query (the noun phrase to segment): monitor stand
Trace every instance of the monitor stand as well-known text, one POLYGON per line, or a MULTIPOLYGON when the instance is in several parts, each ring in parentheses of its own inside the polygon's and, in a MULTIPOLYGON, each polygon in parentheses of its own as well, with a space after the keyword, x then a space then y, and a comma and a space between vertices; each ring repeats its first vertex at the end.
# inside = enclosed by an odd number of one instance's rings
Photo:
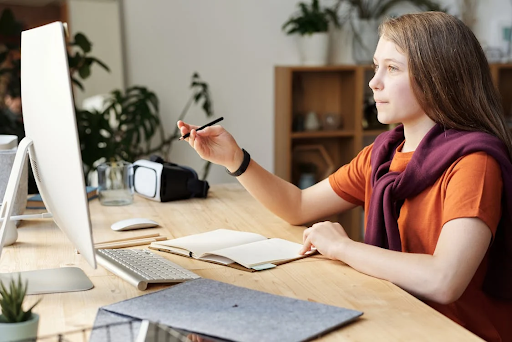
POLYGON ((61 268, 45 269, 29 271, 6 273, 0 273, 0 280, 7 289, 11 280, 12 279, 17 281, 20 275, 23 283, 28 282, 27 294, 42 294, 57 293, 81 291, 88 290, 94 287, 94 286, 90 280, 80 268, 76 267, 63 267, 61 268))
MULTIPOLYGON (((27 294, 37 294, 81 291, 91 289, 94 285, 81 269, 76 267, 65 267, 59 268, 7 273, 0 273, 0 280, 7 286, 11 279, 17 280, 20 275, 23 281, 28 281, 28 285, 27 294)), ((31 138, 25 137, 19 144, 4 196, 2 206, 0 209, 0 218, 4 218, 0 230, 0 263, 2 251, 4 244, 11 244, 16 241, 18 234, 15 226, 11 221, 13 207, 22 172, 22 168, 25 162, 28 153, 32 162, 35 156, 31 138)), ((37 171, 36 163, 30 164, 35 175, 37 171)))

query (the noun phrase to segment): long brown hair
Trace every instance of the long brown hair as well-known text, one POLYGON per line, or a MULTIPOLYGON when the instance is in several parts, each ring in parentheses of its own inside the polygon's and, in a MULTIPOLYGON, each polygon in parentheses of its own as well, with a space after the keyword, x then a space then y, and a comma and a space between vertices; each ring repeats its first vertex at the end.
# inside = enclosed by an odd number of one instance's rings
POLYGON ((493 83, 488 63, 480 44, 471 30, 461 20, 442 12, 425 12, 416 14, 408 14, 384 21, 379 28, 379 35, 393 42, 407 56, 409 63, 409 70, 413 91, 421 107, 433 121, 446 127, 467 131, 481 131, 494 135, 503 141, 512 157, 512 135, 505 121, 503 109, 497 89, 493 83))

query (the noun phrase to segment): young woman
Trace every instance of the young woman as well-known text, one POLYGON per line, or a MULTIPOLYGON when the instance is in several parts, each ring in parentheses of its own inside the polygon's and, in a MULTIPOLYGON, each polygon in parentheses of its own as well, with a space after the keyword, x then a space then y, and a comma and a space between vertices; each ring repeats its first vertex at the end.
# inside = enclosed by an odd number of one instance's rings
POLYGON ((182 134, 190 133, 189 143, 203 159, 225 166, 253 196, 273 212, 290 223, 297 225, 351 209, 359 205, 365 208, 365 244, 351 240, 339 223, 320 222, 305 230, 302 254, 314 247, 321 253, 331 258, 340 260, 363 273, 390 281, 423 300, 437 310, 488 341, 512 341, 512 227, 509 215, 512 211, 512 137, 504 121, 500 100, 493 85, 487 60, 475 36, 461 21, 445 13, 427 12, 407 15, 385 21, 380 28, 380 39, 374 56, 375 74, 369 85, 374 93, 380 122, 387 124, 402 123, 395 129, 380 135, 373 144, 363 149, 355 159, 318 184, 302 190, 266 171, 249 157, 237 144, 231 135, 220 126, 213 126, 201 131, 196 131, 197 126, 177 122, 182 134))

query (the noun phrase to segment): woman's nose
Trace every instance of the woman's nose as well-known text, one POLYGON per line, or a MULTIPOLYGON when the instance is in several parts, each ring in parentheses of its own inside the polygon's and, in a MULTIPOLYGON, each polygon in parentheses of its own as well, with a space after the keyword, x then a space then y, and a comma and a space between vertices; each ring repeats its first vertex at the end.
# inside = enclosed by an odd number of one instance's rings
POLYGON ((378 73, 375 73, 373 77, 369 82, 369 87, 373 90, 382 89, 382 80, 381 82, 379 75, 378 77, 378 73))

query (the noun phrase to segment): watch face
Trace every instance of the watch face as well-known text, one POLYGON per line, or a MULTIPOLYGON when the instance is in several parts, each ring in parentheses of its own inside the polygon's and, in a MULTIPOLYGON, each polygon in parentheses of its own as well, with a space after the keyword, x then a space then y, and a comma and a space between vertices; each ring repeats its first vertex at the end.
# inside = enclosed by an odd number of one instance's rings
POLYGON ((153 198, 156 197, 157 193, 158 176, 156 170, 152 169, 142 166, 138 166, 135 171, 134 178, 134 189, 137 193, 147 197, 153 198))

